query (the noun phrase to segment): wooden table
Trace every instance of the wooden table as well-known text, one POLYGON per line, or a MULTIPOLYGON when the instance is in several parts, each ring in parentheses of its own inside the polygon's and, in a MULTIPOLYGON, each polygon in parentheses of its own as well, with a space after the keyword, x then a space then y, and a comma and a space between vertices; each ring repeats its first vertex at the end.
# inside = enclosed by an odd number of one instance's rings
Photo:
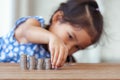
POLYGON ((59 70, 31 70, 33 71, 28 70, 24 71, 20 70, 19 64, 7 63, 0 63, 0 80, 114 80, 118 79, 120 80, 120 64, 113 64, 99 63, 89 64, 79 63, 79 64, 77 63, 67 64, 59 70))

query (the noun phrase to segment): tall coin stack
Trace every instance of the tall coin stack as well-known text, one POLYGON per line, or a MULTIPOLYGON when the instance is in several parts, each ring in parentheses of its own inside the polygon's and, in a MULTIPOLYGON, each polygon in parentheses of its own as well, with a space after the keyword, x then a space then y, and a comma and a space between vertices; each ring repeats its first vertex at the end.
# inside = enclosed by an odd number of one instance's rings
POLYGON ((27 70, 27 55, 26 54, 22 54, 20 57, 20 66, 21 70, 27 70))
POLYGON ((52 67, 51 63, 51 59, 49 58, 45 58, 44 64, 45 70, 50 70, 52 67))

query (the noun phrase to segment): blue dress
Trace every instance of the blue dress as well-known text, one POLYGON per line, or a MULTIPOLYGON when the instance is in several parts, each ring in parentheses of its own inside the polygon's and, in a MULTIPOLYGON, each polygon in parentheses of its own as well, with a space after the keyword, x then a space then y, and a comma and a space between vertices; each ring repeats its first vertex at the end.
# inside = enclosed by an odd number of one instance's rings
POLYGON ((36 16, 30 17, 32 16, 26 16, 28 17, 23 17, 16 21, 15 25, 10 31, 7 35, 0 37, 0 62, 9 62, 16 63, 20 61, 20 55, 23 54, 27 54, 29 56, 35 56, 37 58, 50 58, 50 53, 46 50, 42 44, 26 43, 18 43, 14 36, 15 29, 18 27, 19 27, 20 24, 24 22, 29 18, 34 18, 40 22, 41 26, 44 26, 44 19, 41 17, 36 16))

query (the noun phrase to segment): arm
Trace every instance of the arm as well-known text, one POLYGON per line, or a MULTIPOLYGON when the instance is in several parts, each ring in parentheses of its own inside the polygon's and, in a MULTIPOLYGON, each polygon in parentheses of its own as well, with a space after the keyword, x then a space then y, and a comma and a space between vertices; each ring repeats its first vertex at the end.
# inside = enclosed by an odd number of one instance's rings
POLYGON ((15 31, 15 37, 18 41, 18 42, 22 43, 26 43, 30 42, 33 43, 37 43, 48 44, 50 36, 52 35, 52 33, 40 27, 40 23, 35 19, 31 18, 29 19, 19 26, 15 31))
POLYGON ((15 34, 15 38, 21 43, 29 43, 27 42, 35 43, 48 44, 49 46, 49 50, 51 55, 51 59, 53 68, 56 67, 56 68, 64 65, 64 63, 68 54, 68 50, 63 41, 56 36, 50 32, 40 27, 40 25, 38 21, 34 19, 28 19, 27 21, 22 24, 16 29, 15 34))

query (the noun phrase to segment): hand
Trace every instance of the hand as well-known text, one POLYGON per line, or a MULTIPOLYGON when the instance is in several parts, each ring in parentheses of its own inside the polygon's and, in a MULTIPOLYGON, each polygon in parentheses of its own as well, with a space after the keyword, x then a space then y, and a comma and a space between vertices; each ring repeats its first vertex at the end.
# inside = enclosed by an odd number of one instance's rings
POLYGON ((49 50, 51 54, 51 58, 52 68, 57 68, 63 66, 65 62, 68 55, 68 49, 65 45, 63 41, 56 36, 54 35, 53 34, 50 38, 49 43, 49 50))

